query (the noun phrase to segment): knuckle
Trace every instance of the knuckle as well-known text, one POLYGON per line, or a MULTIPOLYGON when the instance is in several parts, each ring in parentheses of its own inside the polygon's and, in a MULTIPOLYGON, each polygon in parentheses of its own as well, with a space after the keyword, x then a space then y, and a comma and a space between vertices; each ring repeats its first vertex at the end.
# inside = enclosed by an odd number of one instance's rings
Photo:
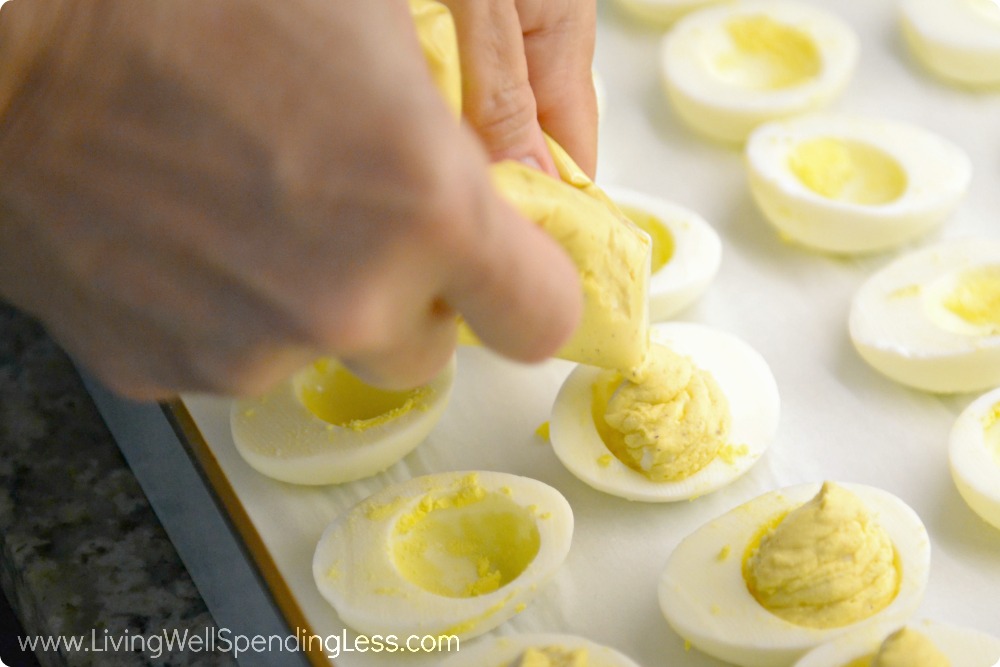
POLYGON ((372 290, 363 290, 357 293, 322 303, 313 309, 306 322, 307 338, 323 351, 339 356, 365 354, 382 350, 391 345, 392 333, 392 317, 384 299, 372 290))
POLYGON ((536 100, 528 79, 526 79, 488 92, 481 99, 473 101, 470 105, 468 115, 478 134, 494 154, 502 154, 509 149, 530 143, 537 121, 536 100))

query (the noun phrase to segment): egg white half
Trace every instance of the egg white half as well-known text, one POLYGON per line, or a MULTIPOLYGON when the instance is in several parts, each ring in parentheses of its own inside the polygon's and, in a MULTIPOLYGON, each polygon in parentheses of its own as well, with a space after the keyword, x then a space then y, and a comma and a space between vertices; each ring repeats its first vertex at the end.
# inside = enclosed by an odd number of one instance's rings
POLYGON ((903 32, 911 51, 924 66, 937 75, 951 82, 975 88, 990 88, 1000 86, 1000 6, 992 0, 901 0, 899 7, 903 32))
POLYGON ((927 619, 899 624, 882 624, 844 635, 824 644, 810 652, 796 663, 794 667, 844 667, 853 661, 874 654, 880 647, 884 639, 904 625, 925 635, 949 660, 954 667, 995 667, 1000 660, 1000 639, 975 630, 931 621, 927 619))
POLYGON ((896 260, 869 278, 852 299, 849 322, 850 336, 857 351, 871 366, 895 381, 921 390, 945 393, 982 391, 1000 384, 1000 335, 978 330, 947 311, 941 304, 942 297, 962 272, 976 267, 1000 265, 1000 241, 988 239, 957 239, 919 250, 896 260))
POLYGON ((765 122, 826 107, 843 92, 853 75, 859 55, 859 40, 852 28, 840 18, 822 9, 807 4, 780 0, 750 0, 701 10, 682 18, 663 39, 661 50, 661 72, 667 95, 675 111, 686 124, 707 137, 729 143, 742 143, 755 127, 765 122), (717 66, 724 54, 733 50, 733 43, 726 31, 726 24, 735 18, 752 17, 762 15, 806 34, 819 53, 820 67, 817 75, 799 84, 775 89, 760 89, 735 83, 732 78, 717 66))
POLYGON ((683 16, 697 10, 716 4, 729 1, 730 0, 616 0, 618 5, 625 11, 638 19, 659 27, 669 26, 683 16))
POLYGON ((750 594, 742 569, 746 551, 763 526, 812 499, 820 490, 820 484, 811 483, 786 488, 764 494, 707 523, 682 541, 670 556, 659 583, 659 603, 667 622, 679 635, 701 651, 722 660, 746 667, 786 667, 810 650, 834 637, 880 623, 902 623, 914 613, 921 602, 929 576, 930 554, 929 537, 919 517, 901 500, 888 492, 869 486, 844 483, 840 485, 857 495, 888 534, 896 549, 902 574, 898 595, 885 609, 862 621, 838 628, 822 629, 796 625, 769 612, 750 594))
POLYGON ((230 414, 231 431, 237 451, 248 464, 262 474, 285 482, 307 485, 336 484, 368 477, 384 470, 398 461, 423 441, 440 419, 448 403, 454 380, 455 362, 454 356, 444 370, 426 386, 426 391, 418 406, 383 422, 360 430, 332 424, 320 418, 305 406, 299 396, 294 376, 264 396, 233 401, 230 414))
POLYGON ((746 451, 729 461, 718 458, 690 477, 676 482, 660 482, 651 480, 611 455, 599 434, 592 418, 592 388, 602 371, 593 367, 579 365, 566 379, 555 400, 550 423, 550 436, 554 452, 565 467, 578 478, 595 489, 631 500, 649 502, 671 502, 690 499, 710 493, 733 481, 749 470, 768 448, 777 430, 780 401, 776 382, 765 360, 745 342, 731 334, 702 325, 689 323, 663 323, 651 327, 651 341, 668 347, 691 358, 695 365, 712 374, 728 400, 732 416, 729 443, 746 446, 746 451))
POLYGON ((722 254, 720 238, 711 225, 695 212, 657 197, 632 190, 611 186, 604 190, 617 204, 644 211, 661 223, 673 241, 673 254, 663 266, 651 273, 649 287, 649 304, 650 320, 655 322, 670 318, 696 301, 708 289, 718 272, 722 254))
POLYGON ((312 572, 319 591, 332 606, 345 624, 359 633, 370 635, 453 635, 463 639, 474 637, 491 630, 522 610, 564 561, 569 550, 573 531, 573 514, 568 502, 557 490, 537 480, 502 472, 478 471, 440 473, 417 477, 375 493, 333 521, 320 538, 313 558, 312 572), (490 493, 501 494, 532 515, 540 538, 539 550, 528 565, 516 578, 491 592, 469 597, 452 597, 432 592, 408 579, 395 564, 392 548, 399 520, 417 508, 423 499, 447 496, 461 488, 462 480, 471 474, 476 474, 478 485, 490 493))
POLYGON ((560 634, 525 634, 489 638, 485 638, 473 645, 463 645, 461 651, 444 661, 440 667, 506 667, 526 650, 532 648, 558 647, 567 650, 587 649, 587 667, 640 667, 637 663, 618 651, 577 636, 560 634))
POLYGON ((847 115, 812 114, 763 125, 753 132, 747 143, 745 155, 752 195, 768 221, 786 237, 811 248, 838 253, 857 253, 884 250, 922 236, 939 225, 953 213, 966 193, 971 179, 971 161, 962 149, 952 143, 917 126, 881 119, 847 115), (862 146, 894 162, 906 177, 905 188, 894 201, 870 204, 824 196, 806 186, 790 168, 791 155, 804 141, 830 139, 862 146))
POLYGON ((949 458, 952 477, 961 495, 968 505, 989 524, 1000 529, 1000 424, 993 413, 1000 402, 1000 387, 979 397, 964 410, 953 425, 949 440, 949 458))

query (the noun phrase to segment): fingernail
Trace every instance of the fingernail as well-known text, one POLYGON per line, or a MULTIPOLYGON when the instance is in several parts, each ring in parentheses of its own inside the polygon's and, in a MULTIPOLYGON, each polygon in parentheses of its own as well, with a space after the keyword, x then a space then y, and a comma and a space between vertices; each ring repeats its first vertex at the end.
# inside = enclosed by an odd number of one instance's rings
POLYGON ((526 156, 519 159, 519 162, 531 168, 535 169, 539 171, 543 171, 542 167, 539 161, 533 156, 526 156))

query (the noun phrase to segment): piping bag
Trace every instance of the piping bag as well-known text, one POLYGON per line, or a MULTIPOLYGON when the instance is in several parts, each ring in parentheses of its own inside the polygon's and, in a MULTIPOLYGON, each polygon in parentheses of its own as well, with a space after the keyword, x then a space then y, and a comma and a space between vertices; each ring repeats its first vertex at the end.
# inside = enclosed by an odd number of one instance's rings
MULTIPOLYGON (((652 243, 648 235, 631 222, 573 161, 563 148, 550 138, 545 137, 560 179, 509 159, 490 166, 492 180, 499 193, 523 216, 535 222, 564 248, 579 272, 583 293, 583 311, 580 324, 571 338, 555 355, 560 358, 629 373, 640 366, 647 352, 649 323, 648 292, 652 243)), ((435 0, 410 0, 410 7, 423 51, 435 83, 456 115, 460 117, 461 101, 461 79, 457 41, 453 20, 447 8, 435 0)), ((477 338, 464 323, 460 323, 459 342, 477 344, 477 338)))

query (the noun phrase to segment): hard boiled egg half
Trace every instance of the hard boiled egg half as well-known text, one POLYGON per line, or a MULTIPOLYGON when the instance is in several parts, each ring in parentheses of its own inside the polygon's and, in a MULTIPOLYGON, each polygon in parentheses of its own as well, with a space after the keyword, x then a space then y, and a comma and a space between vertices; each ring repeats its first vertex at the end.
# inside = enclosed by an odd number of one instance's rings
POLYGON ((409 391, 387 391, 370 386, 355 377, 333 358, 318 360, 264 396, 234 401, 230 416, 232 435, 238 452, 253 468, 270 477, 290 483, 312 485, 343 483, 373 475, 389 467, 411 451, 425 439, 445 410, 454 380, 455 362, 453 358, 442 372, 428 384, 409 391))
POLYGON ((474 645, 463 645, 460 652, 442 663, 442 667, 639 667, 639 665, 618 651, 577 636, 557 634, 524 634, 484 639, 474 645))
POLYGON ((1000 87, 1000 4, 992 0, 901 0, 900 5, 903 32, 913 53, 931 71, 949 81, 975 88, 1000 87))
POLYGON ((725 142, 742 143, 754 128, 764 122, 822 108, 839 96, 850 80, 858 60, 859 42, 853 30, 842 20, 826 11, 807 4, 777 0, 757 0, 704 9, 682 18, 664 39, 661 52, 662 77, 668 97, 679 117, 693 129, 711 138, 725 142))
POLYGON ((859 632, 846 634, 813 650, 796 663, 794 667, 869 667, 873 665, 886 664, 939 667, 995 667, 1000 661, 1000 639, 975 630, 926 620, 909 622, 901 627, 897 624, 874 626, 859 632), (877 655, 884 662, 874 662, 877 655))
POLYGON ((952 477, 962 497, 973 510, 988 523, 1000 529, 1000 389, 994 389, 974 401, 962 412, 952 429, 949 442, 949 457, 952 477))
POLYGON ((634 501, 668 502, 694 498, 715 491, 745 473, 767 449, 778 427, 779 399, 776 383, 765 360, 742 340, 730 334, 695 323, 663 323, 651 328, 652 353, 666 360, 655 375, 657 382, 636 383, 625 379, 620 373, 580 365, 567 377, 556 398, 550 421, 550 436, 554 452, 568 470, 593 488, 634 501))
POLYGON ((364 635, 453 635, 464 639, 485 633, 521 611, 565 560, 571 541, 574 520, 569 504, 557 490, 536 480, 503 472, 445 472, 415 478, 379 491, 335 520, 323 533, 313 558, 313 574, 319 590, 347 626, 364 635))
POLYGON ((887 492, 860 484, 801 484, 764 494, 714 520, 684 539, 669 557, 659 585, 659 604, 670 626, 698 650, 727 662, 748 667, 786 667, 815 647, 844 633, 858 631, 872 624, 905 622, 921 603, 929 572, 930 542, 921 520, 904 502, 887 492))
POLYGON ((905 385, 932 392, 961 392, 982 391, 1000 384, 1000 241, 968 238, 949 241, 911 253, 893 262, 867 280, 852 300, 849 324, 850 336, 860 355, 873 367, 890 378, 905 385))
POLYGON ((971 176, 971 162, 965 153, 952 143, 916 126, 879 119, 844 115, 814 114, 766 124, 754 131, 746 145, 746 159, 752 195, 768 220, 787 238, 814 249, 838 253, 860 253, 887 249, 918 237, 933 229, 953 213, 968 189, 971 176))
POLYGON ((649 289, 649 311, 652 322, 668 319, 694 302, 707 290, 718 272, 721 258, 721 243, 718 235, 707 221, 692 211, 654 196, 622 188, 608 187, 604 190, 615 202, 627 217, 652 238, 652 253, 649 289))

